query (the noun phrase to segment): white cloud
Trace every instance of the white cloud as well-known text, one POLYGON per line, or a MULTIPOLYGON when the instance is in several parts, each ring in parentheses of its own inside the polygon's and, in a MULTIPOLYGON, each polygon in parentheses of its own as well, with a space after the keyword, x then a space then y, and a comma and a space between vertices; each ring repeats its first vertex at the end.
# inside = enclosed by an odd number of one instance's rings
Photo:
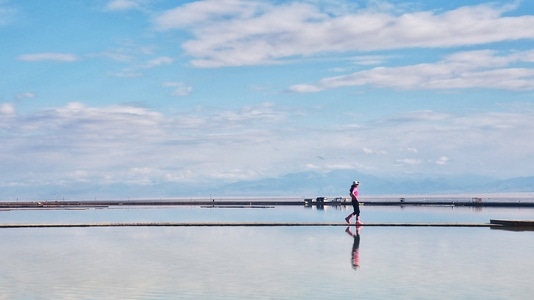
MULTIPOLYGON (((84 172, 83 179, 109 183, 127 181, 145 184, 149 181, 163 181, 167 178, 182 178, 186 181, 206 180, 214 176, 220 179, 228 175, 227 181, 237 177, 241 169, 241 178, 245 178, 251 173, 260 174, 259 170, 270 167, 270 160, 258 161, 257 154, 264 151, 260 150, 270 143, 273 134, 261 128, 282 120, 283 116, 275 111, 270 104, 244 108, 239 111, 226 111, 196 116, 187 111, 170 118, 145 108, 128 106, 88 107, 81 103, 71 103, 63 107, 45 110, 29 115, 16 115, 12 118, 0 118, 0 128, 11 128, 3 137, 7 145, 0 150, 0 159, 7 162, 0 169, 12 170, 12 179, 0 175, 0 183, 15 180, 26 181, 25 176, 31 171, 36 180, 44 181, 61 179, 67 180, 80 169, 84 172), (256 166, 258 171, 246 168, 242 164, 256 166)), ((0 112, 6 114, 14 113, 13 105, 2 104, 0 112)), ((281 159, 269 154, 270 159, 281 159)))
POLYGON ((11 23, 16 19, 17 11, 15 8, 11 7, 10 6, 6 1, 0 1, 0 26, 3 26, 11 23))
POLYGON ((145 1, 141 0, 111 0, 106 4, 105 9, 109 11, 122 11, 136 9, 140 9, 145 1))
POLYGON ((0 104, 0 114, 8 117, 0 118, 0 131, 4 145, 0 150, 0 185, 12 182, 35 183, 79 181, 99 183, 129 182, 139 184, 166 182, 196 182, 250 180, 305 171, 314 168, 321 170, 353 169, 370 174, 392 176, 404 173, 435 174, 440 172, 454 174, 475 173, 493 176, 520 176, 530 174, 534 143, 528 143, 534 135, 534 107, 530 104, 520 108, 509 107, 509 112, 480 112, 457 115, 428 111, 422 111, 388 117, 363 123, 364 130, 350 126, 350 120, 340 120, 341 125, 329 126, 309 124, 302 125, 296 113, 269 103, 232 110, 210 110, 206 108, 165 115, 144 107, 124 106, 91 107, 80 103, 71 103, 66 106, 27 114, 16 114, 12 104, 0 104))
POLYGON ((197 1, 185 4, 184 5, 167 11, 158 16, 154 21, 161 30, 173 29, 199 25, 200 24, 213 25, 214 20, 219 21, 226 19, 236 18, 240 19, 254 16, 256 14, 269 7, 269 5, 256 1, 219 0, 215 1, 197 1))
POLYGON ((319 6, 303 2, 286 2, 276 5, 260 1, 244 1, 223 0, 219 1, 200 1, 189 3, 162 13, 154 19, 155 26, 163 30, 177 29, 191 31, 193 38, 183 43, 182 48, 194 58, 191 63, 198 67, 213 67, 268 64, 296 56, 306 56, 330 52, 363 51, 421 47, 450 47, 485 44, 496 42, 534 38, 534 16, 502 16, 507 12, 516 8, 512 5, 502 6, 487 4, 460 7, 449 11, 415 11, 396 14, 394 8, 376 6, 372 9, 358 9, 350 8, 332 13, 323 12, 319 6))
POLYGON ((25 54, 18 56, 18 60, 30 62, 48 61, 65 62, 74 62, 80 59, 76 55, 72 54, 64 53, 36 53, 34 54, 25 54))
POLYGON ((420 161, 422 160, 410 158, 403 158, 405 159, 400 159, 396 161, 399 163, 405 165, 414 165, 423 163, 420 161))
POLYGON ((139 72, 124 70, 126 71, 116 72, 109 72, 108 75, 110 76, 122 78, 138 78, 143 77, 143 74, 139 72))
POLYGON ((34 93, 30 92, 22 92, 24 93, 19 93, 15 95, 15 99, 21 101, 21 100, 30 99, 36 97, 36 95, 34 93))
POLYGON ((186 96, 192 93, 193 89, 192 87, 188 85, 183 82, 164 82, 163 85, 165 87, 169 87, 173 88, 172 95, 181 97, 182 96, 186 96))
POLYGON ((108 50, 110 51, 106 51, 99 53, 94 53, 89 55, 89 57, 102 57, 110 59, 115 61, 122 62, 128 62, 132 60, 133 58, 132 54, 126 53, 124 51, 118 50, 108 50))
POLYGON ((534 70, 530 65, 534 51, 514 52, 500 56, 496 51, 484 50, 475 51, 461 52, 450 55, 438 62, 395 67, 378 67, 357 72, 347 75, 325 78, 314 84, 298 84, 290 87, 290 91, 299 93, 314 92, 333 88, 368 85, 373 86, 408 90, 425 89, 452 89, 475 88, 489 88, 509 90, 534 90, 534 70))
POLYGON ((173 63, 173 59, 168 57, 162 56, 164 57, 160 57, 149 60, 146 64, 142 65, 141 68, 149 69, 163 65, 168 65, 173 63))
POLYGON ((391 57, 386 56, 372 55, 366 55, 362 56, 356 56, 351 58, 351 60, 354 64, 359 65, 378 65, 383 63, 389 59, 391 57))
POLYGON ((303 84, 299 84, 291 86, 289 90, 292 92, 301 93, 309 93, 318 92, 324 90, 324 88, 317 86, 319 85, 303 84))
POLYGON ((109 77, 110 76, 122 78, 139 78, 144 76, 144 73, 142 71, 155 68, 166 65, 171 65, 174 61, 171 57, 162 56, 161 57, 157 57, 149 60, 142 64, 135 65, 121 70, 117 72, 108 72, 109 77))
POLYGON ((386 155, 387 153, 387 151, 381 150, 375 150, 363 147, 362 151, 367 154, 380 155, 386 155))
POLYGON ((15 107, 10 103, 0 103, 0 114, 5 115, 11 115, 15 113, 15 107))
POLYGON ((444 156, 440 157, 435 163, 438 165, 444 165, 448 163, 449 159, 448 157, 444 156))

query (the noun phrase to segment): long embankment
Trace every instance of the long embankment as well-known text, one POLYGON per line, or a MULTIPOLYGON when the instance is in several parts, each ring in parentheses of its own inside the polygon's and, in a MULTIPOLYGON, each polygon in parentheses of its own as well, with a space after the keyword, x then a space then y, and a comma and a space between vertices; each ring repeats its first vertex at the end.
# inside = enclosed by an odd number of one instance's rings
MULTIPOLYGON (((269 208, 277 206, 298 206, 315 207, 320 210, 326 206, 348 206, 352 205, 350 201, 326 201, 322 197, 315 199, 277 199, 273 198, 251 199, 173 199, 117 200, 56 201, 20 201, 0 202, 0 210, 5 211, 23 209, 37 210, 58 209, 73 210, 81 209, 118 208, 122 207, 193 206, 213 208, 269 208)), ((342 223, 263 223, 253 222, 249 223, 189 222, 170 223, 166 222, 156 222, 142 223, 135 222, 131 223, 86 223, 64 224, 0 224, 0 228, 36 228, 59 227, 127 227, 136 226, 146 227, 163 226, 167 227, 180 226, 192 226, 196 227, 215 226, 221 227, 252 226, 258 227, 273 226, 353 226, 342 223)), ((368 206, 417 206, 484 207, 534 208, 534 201, 475 201, 443 200, 427 200, 407 201, 402 199, 398 201, 360 201, 361 205, 368 206)), ((516 220, 490 220, 491 223, 365 223, 365 227, 422 227, 488 227, 492 229, 500 229, 518 231, 534 231, 534 221, 516 220)))
MULTIPOLYGON (((313 199, 261 198, 253 199, 157 199, 123 200, 105 200, 59 201, 0 201, 0 209, 33 209, 46 208, 50 209, 57 208, 99 208, 121 206, 190 206, 235 207, 289 206, 314 206, 318 207, 331 206, 351 206, 351 201, 333 201, 313 199)), ((404 200, 392 201, 368 200, 370 201, 360 201, 360 205, 371 206, 442 206, 465 207, 501 207, 534 208, 534 201, 479 201, 457 200, 424 200, 408 201, 404 200)))

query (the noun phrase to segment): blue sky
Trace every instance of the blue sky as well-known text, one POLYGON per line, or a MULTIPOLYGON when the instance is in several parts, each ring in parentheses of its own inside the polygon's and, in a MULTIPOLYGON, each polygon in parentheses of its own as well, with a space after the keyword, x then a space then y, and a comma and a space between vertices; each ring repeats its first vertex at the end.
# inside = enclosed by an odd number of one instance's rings
POLYGON ((0 67, 0 134, 3 144, 0 150, 0 186, 25 188, 50 184, 74 185, 82 183, 151 185, 157 183, 226 183, 277 177, 296 172, 350 170, 381 177, 412 178, 474 174, 502 179, 533 175, 534 154, 534 5, 528 1, 380 1, 309 0, 297 1, 253 1, 73 0, 29 1, 0 0, 0 67))

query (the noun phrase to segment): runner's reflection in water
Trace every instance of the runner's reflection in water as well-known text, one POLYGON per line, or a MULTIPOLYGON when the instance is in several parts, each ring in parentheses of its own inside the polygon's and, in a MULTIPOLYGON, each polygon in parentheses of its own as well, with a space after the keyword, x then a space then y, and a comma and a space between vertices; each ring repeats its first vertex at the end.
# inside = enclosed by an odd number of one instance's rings
POLYGON ((360 234, 361 226, 356 226, 356 234, 355 234, 350 230, 350 226, 348 226, 345 231, 348 234, 354 238, 351 256, 351 264, 353 269, 356 270, 360 267, 359 249, 360 241, 360 234))

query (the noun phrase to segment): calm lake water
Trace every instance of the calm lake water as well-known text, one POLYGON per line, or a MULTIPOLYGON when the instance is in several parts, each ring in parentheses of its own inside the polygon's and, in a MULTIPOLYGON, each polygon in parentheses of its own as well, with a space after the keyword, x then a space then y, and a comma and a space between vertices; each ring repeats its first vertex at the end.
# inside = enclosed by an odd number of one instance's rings
MULTIPOLYGON (((337 299, 346 298, 381 299, 530 299, 534 293, 534 231, 517 232, 484 228, 433 227, 364 227, 360 229, 358 252, 359 268, 353 268, 353 250, 358 241, 346 231, 346 226, 328 227, 139 227, 0 229, 0 299, 337 299)), ((99 209, 77 210, 22 210, 0 211, 0 223, 162 222, 340 222, 351 210, 328 207, 324 210, 294 206, 269 208, 210 208, 188 207, 99 209)), ((491 218, 534 220, 534 209, 509 208, 395 207, 362 207, 362 221, 367 222, 427 222, 488 223, 491 218)), ((352 226, 349 233, 357 234, 352 226)))

